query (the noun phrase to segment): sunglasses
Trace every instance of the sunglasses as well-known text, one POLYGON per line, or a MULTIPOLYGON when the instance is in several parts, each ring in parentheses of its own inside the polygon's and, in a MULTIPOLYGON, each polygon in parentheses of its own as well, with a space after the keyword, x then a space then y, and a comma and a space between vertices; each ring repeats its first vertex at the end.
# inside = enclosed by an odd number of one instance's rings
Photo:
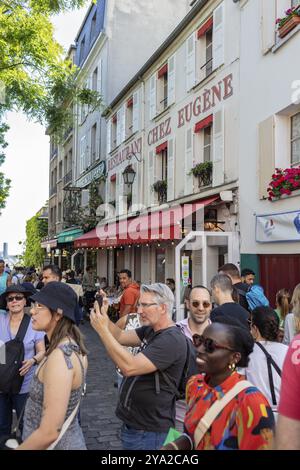
POLYGON ((211 303, 207 301, 202 302, 196 301, 192 301, 191 304, 194 308, 198 308, 202 303, 203 308, 209 308, 211 305, 211 303))
POLYGON ((218 349, 222 349, 234 352, 234 350, 228 347, 220 345, 213 340, 214 339, 204 337, 203 335, 199 335, 195 334, 194 336, 193 334, 193 343, 196 348, 197 348, 203 345, 205 350, 205 352, 210 354, 215 352, 218 349))
POLYGON ((20 301, 25 298, 24 297, 23 295, 16 295, 14 296, 8 296, 7 298, 7 302, 11 302, 15 300, 18 301, 20 301))

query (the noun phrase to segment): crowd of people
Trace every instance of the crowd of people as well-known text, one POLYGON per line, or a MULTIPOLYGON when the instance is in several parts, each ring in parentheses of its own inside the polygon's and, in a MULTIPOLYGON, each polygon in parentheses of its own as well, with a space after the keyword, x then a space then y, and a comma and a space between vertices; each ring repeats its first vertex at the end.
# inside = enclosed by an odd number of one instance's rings
POLYGON ((254 284, 255 273, 248 269, 240 272, 234 264, 223 265, 212 279, 209 286, 191 286, 184 294, 187 317, 177 322, 174 307, 175 281, 169 278, 166 282, 146 285, 134 281, 128 268, 120 271, 118 289, 110 289, 105 278, 97 279, 90 267, 80 280, 72 270, 64 273, 55 265, 45 266, 39 280, 35 272, 28 270, 23 277, 5 271, 5 264, 0 260, 0 341, 6 345, 6 362, 0 365, 0 439, 6 443, 11 433, 13 408, 17 415, 19 429, 22 439, 16 449, 86 449, 80 423, 80 402, 84 391, 88 364, 86 347, 79 327, 85 313, 117 369, 119 390, 116 414, 122 423, 120 434, 123 450, 151 450, 300 449, 300 408, 298 399, 300 390, 300 283, 291 294, 288 289, 281 289, 276 296, 276 309, 271 308, 261 287, 254 284))

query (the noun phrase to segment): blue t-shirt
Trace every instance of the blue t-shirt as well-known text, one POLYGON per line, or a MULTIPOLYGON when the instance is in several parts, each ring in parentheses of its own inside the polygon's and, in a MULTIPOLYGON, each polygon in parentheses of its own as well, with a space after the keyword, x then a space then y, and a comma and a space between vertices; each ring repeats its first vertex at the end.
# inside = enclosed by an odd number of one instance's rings
POLYGON ((8 274, 5 272, 3 272, 1 276, 0 274, 0 295, 6 291, 7 285, 8 274))
MULTIPOLYGON (((45 333, 33 330, 31 321, 30 322, 25 336, 23 341, 24 343, 25 353, 24 360, 31 359, 36 353, 36 344, 44 340, 45 333)), ((15 338, 15 335, 12 335, 10 330, 9 323, 9 313, 1 313, 0 318, 0 340, 5 343, 15 338)), ((31 380, 33 376, 36 366, 32 366, 28 372, 24 377, 22 387, 19 393, 21 394, 29 392, 29 388, 31 380)))

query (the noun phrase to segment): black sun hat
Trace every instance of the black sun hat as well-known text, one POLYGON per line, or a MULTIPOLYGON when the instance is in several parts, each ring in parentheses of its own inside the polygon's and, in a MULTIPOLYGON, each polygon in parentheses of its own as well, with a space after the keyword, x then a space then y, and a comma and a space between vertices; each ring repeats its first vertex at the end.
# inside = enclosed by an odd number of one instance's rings
POLYGON ((77 306, 77 297, 73 289, 66 284, 61 282, 53 281, 50 282, 37 293, 30 297, 32 301, 40 303, 48 308, 57 312, 68 318, 73 322, 76 323, 75 316, 75 310, 77 306))
MULTIPOLYGON (((27 300, 32 294, 33 293, 27 290, 21 285, 10 285, 0 296, 0 309, 6 310, 7 304, 6 298, 9 294, 14 293, 19 294, 23 294, 27 300)), ((27 302, 27 306, 31 304, 27 302)))

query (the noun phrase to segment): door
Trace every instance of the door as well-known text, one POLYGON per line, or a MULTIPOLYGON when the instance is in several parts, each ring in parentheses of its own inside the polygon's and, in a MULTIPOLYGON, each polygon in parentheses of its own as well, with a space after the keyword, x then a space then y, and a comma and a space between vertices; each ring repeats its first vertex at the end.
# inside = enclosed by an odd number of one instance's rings
POLYGON ((299 282, 300 262, 300 254, 288 254, 284 255, 272 254, 259 256, 260 270, 260 282, 272 307, 275 307, 275 299, 277 291, 283 288, 287 288, 292 292, 295 287, 299 282))

